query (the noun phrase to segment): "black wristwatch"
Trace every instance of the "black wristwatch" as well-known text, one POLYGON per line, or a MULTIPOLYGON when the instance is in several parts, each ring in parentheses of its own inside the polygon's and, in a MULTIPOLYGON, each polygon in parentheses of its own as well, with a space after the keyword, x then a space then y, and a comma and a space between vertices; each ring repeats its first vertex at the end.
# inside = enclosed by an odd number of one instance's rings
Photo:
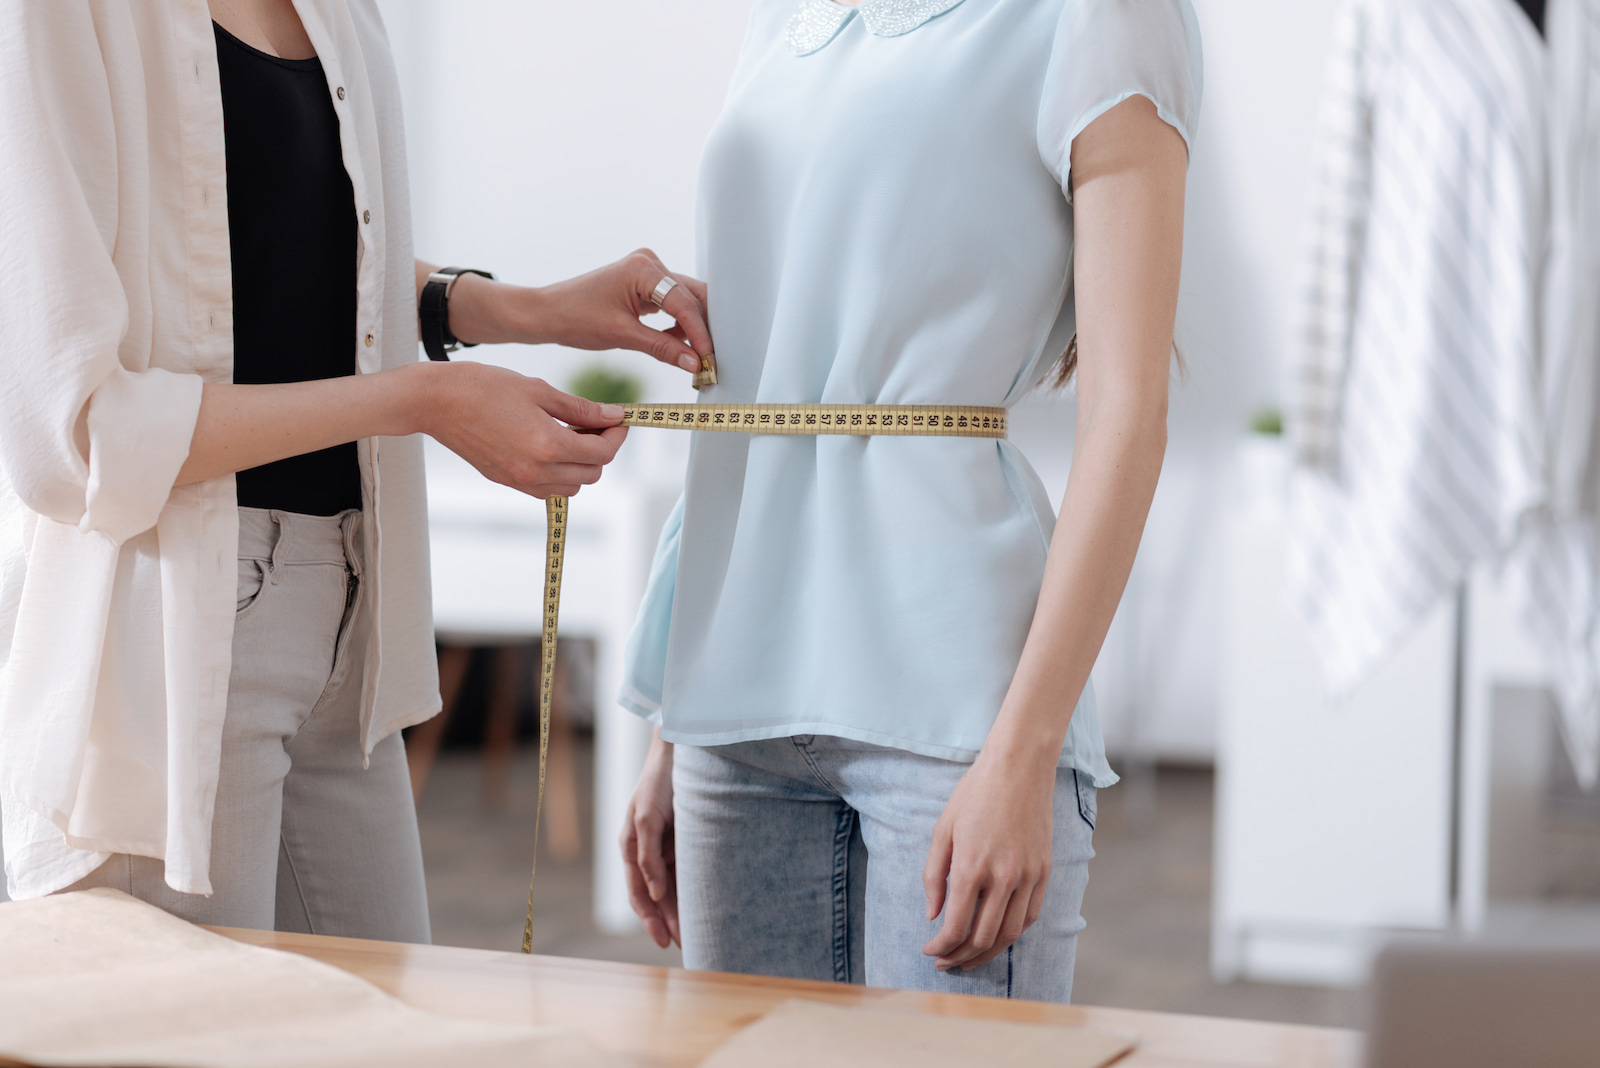
POLYGON ((489 272, 472 268, 444 267, 430 274, 421 291, 419 303, 419 327, 424 350, 430 360, 447 361, 450 353, 461 347, 472 347, 475 343, 461 343, 452 333, 449 327, 448 304, 449 292, 459 275, 466 273, 476 274, 494 281, 495 276, 489 272))

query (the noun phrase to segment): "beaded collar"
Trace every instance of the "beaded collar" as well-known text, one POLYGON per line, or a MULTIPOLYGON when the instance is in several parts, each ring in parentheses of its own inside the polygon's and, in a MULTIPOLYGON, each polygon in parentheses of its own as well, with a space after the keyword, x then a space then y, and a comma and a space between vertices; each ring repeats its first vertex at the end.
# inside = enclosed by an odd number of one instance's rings
POLYGON ((906 34, 960 4, 963 0, 865 0, 856 7, 847 7, 829 0, 800 0, 798 8, 788 24, 785 39, 795 55, 804 56, 818 51, 828 44, 857 12, 869 30, 879 37, 891 37, 906 34))

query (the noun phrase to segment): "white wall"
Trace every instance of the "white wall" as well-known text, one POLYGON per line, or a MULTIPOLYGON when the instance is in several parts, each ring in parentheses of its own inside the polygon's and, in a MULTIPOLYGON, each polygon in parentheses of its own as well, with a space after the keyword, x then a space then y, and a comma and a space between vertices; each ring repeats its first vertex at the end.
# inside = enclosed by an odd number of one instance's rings
MULTIPOLYGON (((400 67, 409 142, 416 249, 423 259, 489 268, 504 279, 530 284, 555 281, 610 262, 641 246, 651 247, 675 270, 693 270, 692 208, 700 144, 719 110, 745 26, 749 0, 701 0, 689 5, 628 0, 586 4, 492 0, 379 0, 400 67)), ((592 357, 548 347, 503 346, 471 353, 561 383, 592 357)), ((611 353, 605 359, 642 375, 652 399, 692 399, 686 377, 635 353, 611 353)))

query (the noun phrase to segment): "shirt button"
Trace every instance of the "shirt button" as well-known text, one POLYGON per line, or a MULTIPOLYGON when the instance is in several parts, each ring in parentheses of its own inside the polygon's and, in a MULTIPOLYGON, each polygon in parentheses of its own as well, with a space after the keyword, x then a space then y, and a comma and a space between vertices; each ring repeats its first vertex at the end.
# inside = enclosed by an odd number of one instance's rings
POLYGON ((344 100, 346 97, 346 90, 342 85, 336 88, 336 94, 339 100, 344 100))
POLYGON ((371 219, 371 214, 370 210, 363 210, 363 223, 370 223, 371 219))
POLYGON ((375 342, 375 337, 371 332, 365 335, 364 343, 366 347, 371 348, 375 342))

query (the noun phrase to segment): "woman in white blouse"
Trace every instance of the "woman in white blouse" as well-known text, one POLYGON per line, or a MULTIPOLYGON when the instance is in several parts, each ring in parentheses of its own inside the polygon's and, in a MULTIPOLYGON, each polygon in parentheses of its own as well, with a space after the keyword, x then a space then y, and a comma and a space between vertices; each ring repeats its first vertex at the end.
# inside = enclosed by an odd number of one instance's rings
MULTIPOLYGON (((429 597, 420 433, 430 433, 495 480, 540 497, 593 483, 622 441, 621 410, 580 400, 512 372, 471 363, 418 363, 418 295, 431 267, 413 259, 398 87, 381 21, 371 0, 4 0, 0 51, 0 471, 0 793, 9 894, 28 898, 72 887, 114 886, 197 922, 420 941, 429 935, 416 823, 399 731, 439 710, 429 597)), ((709 347, 692 279, 662 299, 681 327, 657 333, 638 321, 667 272, 642 252, 611 267, 541 290, 461 275, 448 296, 448 330, 464 343, 513 341, 640 349, 693 370, 709 347)))
POLYGON ((721 376, 704 401, 1009 405, 1042 383, 1076 379, 1078 414, 1074 460, 1059 522, 1027 461, 1010 443, 960 438, 696 436, 684 501, 666 529, 630 651, 625 703, 659 725, 622 840, 633 905, 658 943, 680 938, 689 966, 1064 1001, 1068 999, 1098 788, 1113 783, 1087 681, 1130 570, 1163 458, 1188 146, 1198 118, 1201 72, 1198 26, 1183 0, 757 0, 726 107, 705 148, 700 193, 701 262, 721 376))

